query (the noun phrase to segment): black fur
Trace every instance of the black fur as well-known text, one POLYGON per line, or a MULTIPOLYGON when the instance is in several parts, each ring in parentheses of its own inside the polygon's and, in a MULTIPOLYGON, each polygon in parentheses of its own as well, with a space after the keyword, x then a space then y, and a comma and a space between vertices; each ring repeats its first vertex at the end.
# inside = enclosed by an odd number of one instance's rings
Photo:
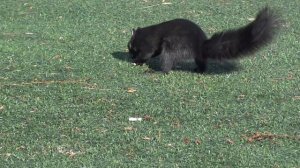
POLYGON ((167 73, 175 66, 177 62, 192 58, 194 59, 197 65, 196 71, 202 73, 206 70, 207 59, 233 59, 248 55, 250 53, 255 51, 271 41, 278 27, 278 19, 274 13, 270 9, 266 7, 258 13, 255 20, 244 27, 233 30, 229 30, 215 34, 208 40, 202 29, 197 25, 189 20, 181 19, 177 19, 146 27, 133 30, 132 36, 128 44, 129 51, 132 55, 133 62, 139 65, 143 64, 153 57, 159 57, 161 65, 161 70, 166 73, 167 73))

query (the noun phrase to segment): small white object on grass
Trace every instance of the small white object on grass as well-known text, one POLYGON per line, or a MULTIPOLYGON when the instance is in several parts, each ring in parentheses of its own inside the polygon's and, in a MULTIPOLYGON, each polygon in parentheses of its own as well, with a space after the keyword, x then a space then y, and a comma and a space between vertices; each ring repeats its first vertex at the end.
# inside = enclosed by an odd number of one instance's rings
POLYGON ((130 117, 129 116, 129 121, 142 121, 142 118, 130 117))
POLYGON ((256 19, 254 18, 246 18, 250 21, 254 21, 256 19))

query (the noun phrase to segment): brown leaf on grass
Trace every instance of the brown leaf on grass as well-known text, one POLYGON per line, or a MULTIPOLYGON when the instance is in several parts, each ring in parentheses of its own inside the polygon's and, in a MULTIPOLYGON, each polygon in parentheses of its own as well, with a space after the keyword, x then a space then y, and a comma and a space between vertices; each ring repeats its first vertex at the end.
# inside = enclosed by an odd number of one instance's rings
POLYGON ((126 132, 131 131, 137 130, 136 129, 136 128, 129 126, 128 127, 124 127, 124 129, 126 132))
POLYGON ((230 139, 226 139, 226 142, 229 144, 234 144, 235 142, 234 141, 230 139))
POLYGON ((76 127, 72 129, 74 131, 72 132, 77 132, 77 133, 81 132, 81 128, 77 127, 76 127))
POLYGON ((148 121, 152 120, 153 118, 149 115, 145 115, 143 118, 143 120, 148 121))
POLYGON ((25 150, 26 148, 26 147, 22 145, 18 147, 17 146, 16 150, 25 150))
MULTIPOLYGON (((300 96, 295 96, 294 95, 293 100, 300 100, 300 96)), ((1 106, 0 109, 1 111, 1 106)))
POLYGON ((66 66, 64 67, 66 71, 70 71, 74 69, 70 66, 68 65, 64 65, 66 66))
POLYGON ((255 141, 259 141, 267 139, 271 139, 275 138, 274 135, 267 133, 267 134, 265 133, 257 132, 252 135, 253 136, 247 137, 247 141, 250 143, 251 143, 255 141))
POLYGON ((127 91, 127 93, 133 93, 137 91, 136 89, 132 88, 128 88, 127 91))
POLYGON ((56 56, 52 57, 52 60, 56 60, 61 62, 62 60, 63 59, 61 55, 54 55, 56 56))
POLYGON ((79 153, 77 152, 72 151, 74 150, 69 150, 71 151, 66 152, 67 155, 72 158, 73 157, 79 153))
POLYGON ((268 140, 272 140, 276 138, 282 138, 280 139, 284 138, 291 139, 299 141, 300 140, 300 136, 291 136, 284 134, 280 135, 274 134, 267 132, 263 133, 259 132, 257 132, 255 133, 249 137, 246 136, 247 142, 251 143, 257 141, 268 140))
POLYGON ((180 124, 180 120, 176 119, 172 124, 173 129, 174 128, 178 128, 177 129, 182 127, 181 122, 180 124))
POLYGON ((200 145, 202 143, 200 139, 196 139, 195 142, 196 145, 200 145))
POLYGON ((221 124, 217 124, 212 126, 214 127, 212 128, 218 129, 222 128, 222 125, 221 124))
POLYGON ((65 148, 60 146, 60 147, 57 148, 58 152, 59 153, 63 154, 71 158, 75 157, 75 156, 81 152, 78 152, 80 151, 76 152, 71 149, 69 150, 65 148))
POLYGON ((289 80, 293 80, 294 78, 292 73, 288 73, 288 77, 285 79, 289 80))
MULTIPOLYGON (((86 84, 83 88, 91 90, 97 89, 98 85, 95 83, 91 84, 86 84)), ((108 89, 100 89, 103 90, 110 90, 108 89)))
POLYGON ((244 100, 245 99, 245 95, 242 94, 238 96, 237 100, 244 100))
POLYGON ((152 139, 151 138, 146 136, 141 139, 146 140, 148 141, 152 139))
POLYGON ((186 136, 183 140, 184 144, 189 144, 190 143, 190 139, 187 137, 186 136))
POLYGON ((294 80, 295 79, 292 73, 290 72, 289 72, 286 77, 281 77, 273 78, 272 80, 276 82, 278 81, 287 80, 294 80))

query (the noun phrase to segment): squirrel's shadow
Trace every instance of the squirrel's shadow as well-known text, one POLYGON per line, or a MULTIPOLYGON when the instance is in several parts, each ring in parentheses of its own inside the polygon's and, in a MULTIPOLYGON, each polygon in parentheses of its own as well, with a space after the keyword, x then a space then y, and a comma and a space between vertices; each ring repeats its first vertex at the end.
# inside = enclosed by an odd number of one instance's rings
MULTIPOLYGON (((238 62, 230 61, 219 61, 209 60, 208 62, 207 69, 205 73, 208 74, 224 74, 229 73, 240 70, 242 68, 236 63, 238 62)), ((179 63, 173 70, 178 71, 187 71, 194 72, 194 70, 196 67, 196 65, 193 60, 189 60, 191 61, 187 61, 179 63)), ((112 56, 117 59, 128 62, 132 62, 132 60, 130 57, 129 53, 125 52, 116 52, 112 53, 112 56)), ((160 71, 160 66, 158 57, 150 59, 146 64, 148 67, 156 71, 160 71)))

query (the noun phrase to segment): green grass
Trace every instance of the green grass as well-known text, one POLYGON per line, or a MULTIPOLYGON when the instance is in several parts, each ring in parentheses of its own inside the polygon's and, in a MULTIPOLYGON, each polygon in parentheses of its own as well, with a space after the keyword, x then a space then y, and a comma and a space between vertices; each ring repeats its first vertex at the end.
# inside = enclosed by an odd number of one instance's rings
POLYGON ((0 167, 300 167, 300 98, 300 68, 299 45, 300 15, 299 11, 300 1, 290 1, 286 0, 253 2, 233 0, 229 1, 190 1, 174 0, 164 6, 160 0, 137 1, 69 0, 58 1, 31 0, 27 1, 4 1, 0 3, 0 167), (150 73, 147 66, 134 66, 127 61, 125 52, 131 28, 141 27, 175 18, 188 18, 199 24, 210 36, 213 32, 241 26, 249 22, 247 18, 251 18, 266 4, 277 9, 285 22, 278 37, 272 44, 250 57, 239 61, 239 70, 231 72, 217 73, 215 65, 209 66, 211 73, 204 75, 181 71, 174 71, 170 74, 150 73), (260 141, 248 142, 248 138, 256 132, 274 134, 272 139, 266 138, 260 141), (150 116, 150 120, 139 122, 129 122, 128 117, 139 117, 150 116), (134 93, 128 93, 129 88, 136 89, 134 93))

